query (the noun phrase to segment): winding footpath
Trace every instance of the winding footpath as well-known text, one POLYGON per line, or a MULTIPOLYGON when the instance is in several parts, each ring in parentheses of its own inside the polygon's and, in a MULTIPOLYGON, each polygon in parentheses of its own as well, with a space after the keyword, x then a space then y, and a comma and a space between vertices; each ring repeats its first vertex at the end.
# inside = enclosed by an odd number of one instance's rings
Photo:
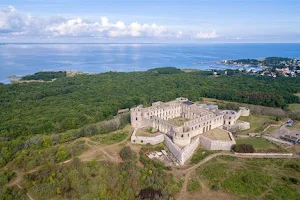
MULTIPOLYGON (((216 153, 208 156, 198 163, 190 167, 183 169, 173 169, 171 173, 174 173, 185 176, 183 186, 180 192, 179 197, 180 200, 184 200, 188 199, 187 194, 187 189, 188 183, 190 176, 194 170, 216 157, 221 156, 228 156, 240 158, 295 158, 299 159, 299 156, 277 155, 276 156, 272 155, 240 155, 234 154, 230 152, 219 152, 221 153, 216 153)), ((108 160, 117 163, 122 162, 120 158, 115 155, 111 155, 106 149, 119 146, 120 145, 128 140, 130 136, 130 134, 122 141, 114 144, 108 145, 102 145, 98 143, 91 140, 90 138, 84 137, 74 141, 75 142, 80 141, 85 141, 85 143, 90 149, 84 152, 78 157, 82 162, 86 162, 94 159, 98 156, 105 156, 96 160, 108 160)), ((40 169, 45 166, 41 165, 43 166, 38 166, 28 171, 24 172, 20 170, 12 170, 16 173, 16 177, 10 181, 7 185, 7 187, 11 187, 16 186, 22 189, 21 184, 24 174, 28 174, 36 172, 40 170, 40 169)), ((73 158, 70 159, 56 164, 57 165, 63 165, 72 162, 73 158)), ((27 191, 26 195, 30 200, 34 200, 34 196, 27 191)), ((7 165, 3 168, 7 169, 7 165)))
POLYGON ((216 157, 221 156, 227 156, 241 158, 293 158, 300 159, 300 157, 298 156, 279 155, 273 156, 275 155, 237 155, 232 153, 228 153, 223 152, 219 153, 213 154, 207 157, 195 165, 192 166, 186 169, 181 170, 177 170, 177 172, 185 174, 185 177, 182 189, 181 190, 179 199, 182 200, 187 200, 187 188, 189 179, 192 172, 199 167, 204 164, 216 157))
MULTIPOLYGON (((95 159, 97 156, 102 155, 106 156, 102 159, 96 159, 99 160, 107 160, 118 163, 122 161, 117 157, 115 157, 111 155, 104 149, 108 148, 115 147, 127 141, 130 136, 130 133, 123 141, 109 145, 101 145, 98 143, 93 141, 89 138, 85 137, 74 140, 72 143, 80 141, 85 141, 85 145, 89 147, 89 150, 84 152, 79 156, 78 157, 82 162, 86 162, 95 159)), ((38 171, 46 165, 41 165, 29 170, 25 172, 24 172, 19 169, 17 169, 13 170, 16 175, 6 186, 9 187, 17 186, 18 188, 23 189, 21 185, 21 183, 25 174, 30 174, 38 171)), ((59 163, 56 163, 56 165, 63 165, 68 163, 72 161, 74 159, 72 158, 59 163)), ((27 197, 31 200, 35 200, 35 199, 31 193, 27 191, 26 193, 27 197)), ((4 168, 4 169, 8 170, 8 166, 7 164, 4 168)))

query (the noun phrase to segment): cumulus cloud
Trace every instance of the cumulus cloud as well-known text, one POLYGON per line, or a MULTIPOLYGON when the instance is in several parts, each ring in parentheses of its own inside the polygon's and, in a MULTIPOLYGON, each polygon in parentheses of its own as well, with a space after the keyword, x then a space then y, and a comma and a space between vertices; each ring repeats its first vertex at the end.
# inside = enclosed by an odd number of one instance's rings
POLYGON ((141 24, 137 22, 134 22, 127 26, 126 26, 124 22, 120 21, 114 23, 110 23, 107 17, 101 17, 101 23, 96 22, 94 23, 90 23, 80 18, 72 19, 67 20, 61 23, 55 24, 50 25, 46 27, 46 31, 53 34, 55 36, 89 36, 112 37, 162 37, 166 36, 168 32, 163 26, 159 26, 155 24, 150 25, 148 24, 141 24))
POLYGON ((201 32, 196 35, 195 38, 200 39, 211 39, 219 37, 219 35, 217 35, 215 30, 211 32, 201 32))
POLYGON ((38 37, 84 37, 117 38, 123 37, 138 38, 162 38, 167 37, 180 38, 184 37, 189 38, 214 38, 218 37, 215 31, 208 33, 201 32, 195 36, 191 33, 180 31, 169 30, 163 26, 158 25, 154 23, 152 24, 144 24, 137 22, 126 24, 122 21, 118 21, 114 23, 110 22, 107 17, 101 17, 99 21, 92 22, 79 17, 75 18, 66 18, 61 16, 37 17, 19 11, 10 5, 9 7, 0 10, 0 36, 23 35, 31 37, 37 36, 38 37))
POLYGON ((10 6, 7 8, 1 9, 0 12, 0 32, 4 32, 8 33, 15 32, 22 32, 24 27, 27 25, 27 16, 21 15, 14 7, 10 6))

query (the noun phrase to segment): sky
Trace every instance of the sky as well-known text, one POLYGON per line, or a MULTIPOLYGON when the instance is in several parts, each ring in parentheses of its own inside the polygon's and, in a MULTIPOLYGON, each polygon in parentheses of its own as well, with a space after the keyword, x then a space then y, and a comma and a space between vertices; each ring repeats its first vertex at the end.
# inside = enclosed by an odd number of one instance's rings
POLYGON ((88 0, 0 0, 0 42, 76 42, 143 43, 149 43, 153 42, 164 43, 256 43, 264 42, 269 43, 300 42, 300 0, 183 0, 88 0))

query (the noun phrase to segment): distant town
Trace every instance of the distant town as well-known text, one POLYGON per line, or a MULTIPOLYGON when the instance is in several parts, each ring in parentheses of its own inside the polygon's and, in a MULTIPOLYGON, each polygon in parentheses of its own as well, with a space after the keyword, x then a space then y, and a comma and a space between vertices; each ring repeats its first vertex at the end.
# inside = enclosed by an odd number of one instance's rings
MULTIPOLYGON (((228 60, 223 60, 216 63, 219 64, 233 66, 237 66, 239 71, 242 72, 255 74, 263 76, 270 76, 275 78, 279 76, 289 77, 293 77, 300 76, 300 59, 295 58, 275 57, 266 57, 268 58, 260 59, 250 59, 228 60)), ((219 72, 213 72, 216 76, 219 72)), ((225 74, 227 74, 227 70, 226 69, 225 74)))

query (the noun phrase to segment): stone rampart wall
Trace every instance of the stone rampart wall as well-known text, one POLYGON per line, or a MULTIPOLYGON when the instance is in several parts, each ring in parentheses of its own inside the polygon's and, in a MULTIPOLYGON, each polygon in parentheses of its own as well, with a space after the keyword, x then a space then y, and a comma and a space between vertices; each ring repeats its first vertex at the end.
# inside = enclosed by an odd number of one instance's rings
POLYGON ((231 150, 232 145, 236 144, 234 138, 231 133, 227 131, 225 132, 228 132, 229 136, 231 140, 230 141, 212 140, 202 135, 199 136, 199 140, 201 145, 205 147, 206 149, 213 150, 231 150))
POLYGON ((164 134, 162 134, 152 137, 140 136, 136 136, 136 133, 137 129, 135 129, 131 137, 131 143, 136 144, 146 144, 144 145, 148 144, 155 145, 163 142, 164 140, 164 134))
POLYGON ((293 154, 291 153, 238 153, 234 152, 234 154, 244 156, 293 156, 293 154))
POLYGON ((185 163, 183 162, 182 161, 182 153, 180 148, 172 142, 172 141, 169 137, 165 135, 164 138, 164 142, 165 144, 173 155, 178 161, 182 166, 185 163))
POLYGON ((184 148, 182 151, 182 163, 186 163, 184 162, 186 161, 192 156, 194 152, 197 148, 199 144, 199 136, 198 136, 192 140, 190 144, 185 147, 184 148))

